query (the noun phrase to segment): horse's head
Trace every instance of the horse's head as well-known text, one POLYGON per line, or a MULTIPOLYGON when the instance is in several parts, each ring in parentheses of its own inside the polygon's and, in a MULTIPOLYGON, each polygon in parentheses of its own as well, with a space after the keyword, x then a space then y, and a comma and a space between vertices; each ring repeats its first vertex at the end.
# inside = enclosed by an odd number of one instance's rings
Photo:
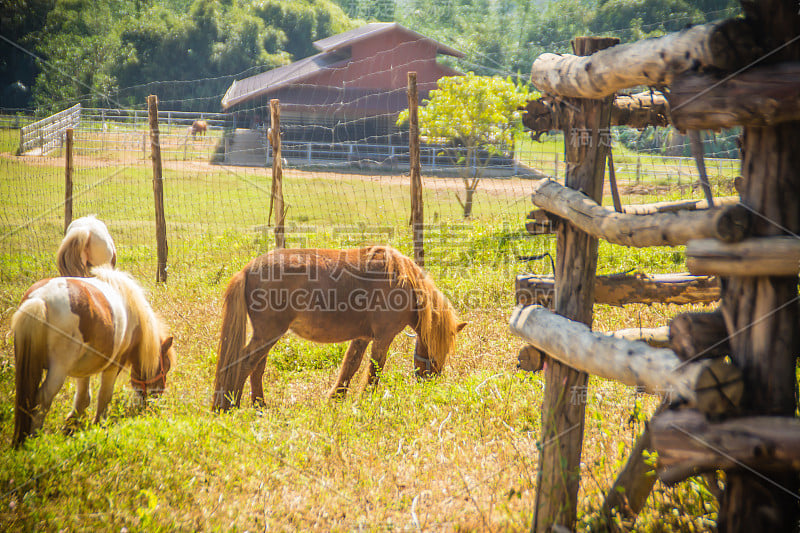
MULTIPOLYGON (((414 372, 417 377, 428 378, 436 376, 440 374, 447 359, 448 353, 431 353, 427 344, 425 344, 418 334, 414 352, 414 364, 415 368, 414 372)), ((455 336, 468 324, 465 322, 460 322, 451 331, 447 333, 451 338, 442 345, 446 346, 453 346, 455 342, 455 336)))
POLYGON ((175 351, 172 336, 161 337, 159 365, 156 375, 146 380, 141 375, 139 370, 134 367, 131 371, 131 384, 133 388, 140 397, 144 399, 148 396, 159 396, 166 389, 166 375, 173 366, 175 359, 175 351))

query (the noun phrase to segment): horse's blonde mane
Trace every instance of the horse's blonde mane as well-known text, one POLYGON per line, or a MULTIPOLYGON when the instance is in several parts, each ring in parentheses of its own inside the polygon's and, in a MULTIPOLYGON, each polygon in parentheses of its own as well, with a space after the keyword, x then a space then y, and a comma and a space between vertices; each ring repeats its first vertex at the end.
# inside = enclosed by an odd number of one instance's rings
POLYGON ((109 265, 105 265, 91 269, 91 274, 99 280, 107 283, 122 294, 123 299, 130 313, 136 316, 141 330, 141 340, 138 347, 138 358, 143 380, 151 379, 158 372, 160 360, 161 346, 161 340, 165 327, 155 314, 145 296, 143 288, 127 273, 113 270, 109 265))
POLYGON ((396 283, 400 286, 409 285, 417 297, 418 329, 422 341, 428 348, 429 356, 433 358, 435 367, 440 370, 444 367, 449 353, 453 350, 458 329, 458 321, 451 304, 441 291, 436 287, 431 279, 417 264, 394 248, 387 246, 371 246, 366 251, 367 263, 376 260, 384 260, 387 273, 396 276, 396 283))

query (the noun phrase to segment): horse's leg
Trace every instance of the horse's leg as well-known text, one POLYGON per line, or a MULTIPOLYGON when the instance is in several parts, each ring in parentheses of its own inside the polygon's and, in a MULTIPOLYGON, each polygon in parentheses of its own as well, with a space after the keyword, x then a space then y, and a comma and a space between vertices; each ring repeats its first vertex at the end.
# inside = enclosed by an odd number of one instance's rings
POLYGON ((254 405, 264 405, 263 376, 265 368, 267 357, 270 350, 278 340, 264 341, 260 339, 253 338, 245 349, 245 354, 251 354, 251 357, 254 362, 252 369, 249 375, 251 392, 251 400, 254 405))
POLYGON ((47 372, 45 379, 37 393, 36 405, 37 407, 32 416, 31 434, 35 432, 42 427, 45 417, 51 406, 53 400, 55 396, 62 387, 67 375, 66 369, 60 366, 55 365, 51 365, 47 372))
POLYGON ((66 431, 71 433, 71 426, 84 414, 86 409, 89 405, 91 400, 90 385, 90 377, 85 377, 76 379, 76 391, 73 403, 73 410, 68 416, 66 422, 66 431))
POLYGON ((106 418, 107 412, 106 412, 112 396, 115 382, 119 373, 119 368, 112 364, 111 367, 101 373, 99 391, 98 389, 97 409, 94 423, 97 424, 106 418))
POLYGON ((360 366, 364 353, 369 343, 368 339, 354 339, 351 343, 343 359, 340 369, 339 375, 335 384, 328 394, 330 398, 340 397, 345 395, 349 386, 351 379, 360 366))
POLYGON ((379 375, 382 370, 385 363, 389 347, 394 337, 393 337, 376 339, 373 343, 371 351, 370 372, 368 380, 368 385, 376 385, 379 379, 379 375))

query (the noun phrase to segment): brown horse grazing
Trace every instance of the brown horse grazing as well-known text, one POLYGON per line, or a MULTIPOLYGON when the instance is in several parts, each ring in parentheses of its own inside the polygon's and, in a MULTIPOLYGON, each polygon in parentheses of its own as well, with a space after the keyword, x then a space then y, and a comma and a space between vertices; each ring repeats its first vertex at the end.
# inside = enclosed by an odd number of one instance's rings
POLYGON ((202 120, 197 120, 192 123, 190 129, 190 133, 194 139, 198 133, 202 136, 205 136, 208 126, 206 121, 202 120))
POLYGON ((466 324, 458 322, 451 305, 426 274, 410 259, 389 246, 374 246, 359 249, 341 250, 307 249, 278 249, 254 259, 232 278, 225 293, 213 407, 214 411, 240 405, 244 382, 249 375, 253 402, 263 401, 262 377, 268 352, 288 330, 315 342, 330 343, 352 341, 344 357, 337 381, 328 394, 332 397, 344 395, 369 343, 372 341, 370 383, 376 383, 392 340, 408 325, 418 334, 414 358, 417 373, 422 376, 440 374, 455 343, 455 336, 466 324), (248 317, 252 327, 252 337, 245 347, 248 317))
POLYGON ((150 394, 159 394, 166 386, 166 374, 173 365, 175 356, 171 336, 166 335, 164 326, 152 311, 141 288, 129 275, 104 267, 93 268, 91 278, 53 278, 38 281, 27 290, 17 311, 12 318, 16 367, 16 390, 14 446, 20 446, 28 436, 40 428, 55 396, 68 376, 77 378, 76 395, 68 421, 81 416, 90 403, 90 375, 101 373, 95 422, 103 420, 118 375, 124 367, 131 367, 131 384, 142 401, 150 394), (46 369, 46 378, 39 386, 46 369))
POLYGON ((115 267, 116 261, 116 252, 114 242, 105 224, 93 215, 79 218, 71 222, 57 252, 57 264, 61 276, 90 277, 89 272, 93 266, 108 264, 115 267))

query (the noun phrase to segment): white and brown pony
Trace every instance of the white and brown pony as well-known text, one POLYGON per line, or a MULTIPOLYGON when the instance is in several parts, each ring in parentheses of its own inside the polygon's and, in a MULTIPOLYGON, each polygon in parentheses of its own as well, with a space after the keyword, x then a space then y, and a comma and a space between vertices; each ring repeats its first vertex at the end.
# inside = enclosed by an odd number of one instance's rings
POLYGON ((440 374, 455 343, 455 336, 466 324, 458 322, 452 306, 420 267, 388 245, 363 248, 346 250, 304 249, 281 249, 272 251, 253 260, 230 280, 224 298, 222 331, 219 344, 213 409, 217 410, 239 405, 245 380, 250 376, 252 401, 256 403, 263 400, 262 378, 269 349, 289 330, 308 340, 324 343, 351 341, 342 363, 337 380, 328 395, 332 397, 344 395, 360 365, 368 344, 372 342, 369 382, 376 383, 392 340, 408 325, 418 334, 414 358, 417 375, 424 376, 440 374), (253 328, 252 339, 245 345, 248 319, 253 328))
POLYGON ((75 220, 70 224, 57 252, 57 261, 59 272, 62 276, 89 277, 91 267, 107 264, 115 267, 116 261, 116 249, 112 238, 105 224, 93 215, 89 215, 75 220))
POLYGON ((31 434, 40 428, 55 396, 68 376, 78 379, 73 409, 68 421, 83 414, 90 402, 90 376, 101 373, 95 424, 103 419, 118 375, 123 368, 130 367, 132 388, 143 401, 149 394, 159 394, 166 386, 166 374, 173 365, 175 356, 171 337, 146 300, 143 290, 128 274, 105 267, 96 267, 91 272, 92 278, 52 278, 38 281, 27 290, 12 320, 16 366, 16 392, 14 446, 19 446, 31 434))

